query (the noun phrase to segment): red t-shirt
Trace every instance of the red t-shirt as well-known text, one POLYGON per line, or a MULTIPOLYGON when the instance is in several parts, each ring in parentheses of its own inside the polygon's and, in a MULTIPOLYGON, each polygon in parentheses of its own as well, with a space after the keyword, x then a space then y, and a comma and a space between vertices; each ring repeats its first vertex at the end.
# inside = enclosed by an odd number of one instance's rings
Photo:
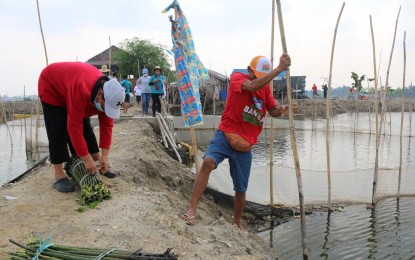
POLYGON ((312 87, 313 92, 317 92, 317 87, 318 86, 314 85, 312 87))
POLYGON ((94 86, 99 77, 103 75, 98 69, 89 64, 78 62, 62 62, 60 63, 54 63, 46 67, 40 74, 38 85, 38 94, 42 102, 55 106, 65 107, 67 111, 67 125, 70 138, 74 148, 78 156, 84 156, 88 154, 88 150, 86 142, 83 136, 83 118, 87 118, 98 114, 100 134, 99 148, 109 149, 110 147, 112 136, 113 120, 106 116, 105 112, 99 112, 91 101, 91 94, 94 86))
POLYGON ((248 76, 241 73, 234 73, 231 78, 225 110, 222 115, 221 121, 219 125, 219 130, 232 133, 238 134, 253 145, 257 143, 257 139, 262 130, 264 116, 266 115, 266 111, 277 105, 277 104, 272 95, 268 84, 259 90, 253 92, 242 90, 242 85, 244 81, 248 80, 248 76))

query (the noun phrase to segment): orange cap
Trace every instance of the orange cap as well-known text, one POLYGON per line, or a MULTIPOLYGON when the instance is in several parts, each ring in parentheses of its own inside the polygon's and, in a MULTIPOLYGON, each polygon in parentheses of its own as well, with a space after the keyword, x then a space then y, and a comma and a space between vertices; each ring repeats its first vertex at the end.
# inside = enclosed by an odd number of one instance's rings
POLYGON ((262 77, 271 72, 271 63, 269 59, 264 56, 255 56, 251 61, 250 66, 251 68, 254 72, 255 76, 258 78, 262 77))

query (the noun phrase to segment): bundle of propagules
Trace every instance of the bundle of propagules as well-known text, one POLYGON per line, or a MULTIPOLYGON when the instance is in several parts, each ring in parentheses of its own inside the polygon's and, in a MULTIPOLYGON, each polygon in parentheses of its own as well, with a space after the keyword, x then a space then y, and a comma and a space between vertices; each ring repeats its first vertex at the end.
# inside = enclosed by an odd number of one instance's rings
POLYGON ((72 176, 81 188, 81 193, 80 204, 88 206, 92 205, 96 206, 100 202, 111 198, 110 192, 107 186, 101 181, 99 177, 99 173, 92 175, 87 172, 83 162, 79 157, 72 157, 67 163, 65 167, 67 171, 68 175, 72 176))

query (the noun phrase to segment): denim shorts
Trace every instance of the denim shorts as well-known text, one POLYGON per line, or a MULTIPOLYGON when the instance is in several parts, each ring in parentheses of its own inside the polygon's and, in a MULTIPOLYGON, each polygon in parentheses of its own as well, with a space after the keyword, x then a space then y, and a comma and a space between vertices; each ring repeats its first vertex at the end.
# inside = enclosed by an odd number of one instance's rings
POLYGON ((246 192, 248 184, 250 173, 252 159, 252 155, 251 150, 247 152, 239 152, 233 149, 230 145, 223 132, 218 129, 215 133, 215 137, 212 139, 204 156, 204 158, 208 157, 213 159, 215 163, 215 169, 224 159, 228 158, 230 167, 230 172, 233 182, 234 187, 234 191, 239 192, 246 192))

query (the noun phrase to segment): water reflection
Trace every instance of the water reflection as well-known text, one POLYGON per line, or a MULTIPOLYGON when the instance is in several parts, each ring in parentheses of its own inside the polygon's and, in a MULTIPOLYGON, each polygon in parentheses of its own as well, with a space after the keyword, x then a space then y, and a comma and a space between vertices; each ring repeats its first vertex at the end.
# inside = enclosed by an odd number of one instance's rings
MULTIPOLYGON (((415 198, 401 198, 400 200, 392 199, 381 201, 374 210, 366 210, 365 205, 355 205, 346 207, 343 212, 317 214, 307 217, 308 246, 310 259, 415 259, 415 220, 413 216, 415 198)), ((270 241, 273 245, 272 250, 282 259, 300 259, 302 255, 300 236, 300 222, 296 221, 285 223, 275 228, 272 233, 273 237, 270 241)), ((268 241, 270 231, 258 234, 268 241)))

